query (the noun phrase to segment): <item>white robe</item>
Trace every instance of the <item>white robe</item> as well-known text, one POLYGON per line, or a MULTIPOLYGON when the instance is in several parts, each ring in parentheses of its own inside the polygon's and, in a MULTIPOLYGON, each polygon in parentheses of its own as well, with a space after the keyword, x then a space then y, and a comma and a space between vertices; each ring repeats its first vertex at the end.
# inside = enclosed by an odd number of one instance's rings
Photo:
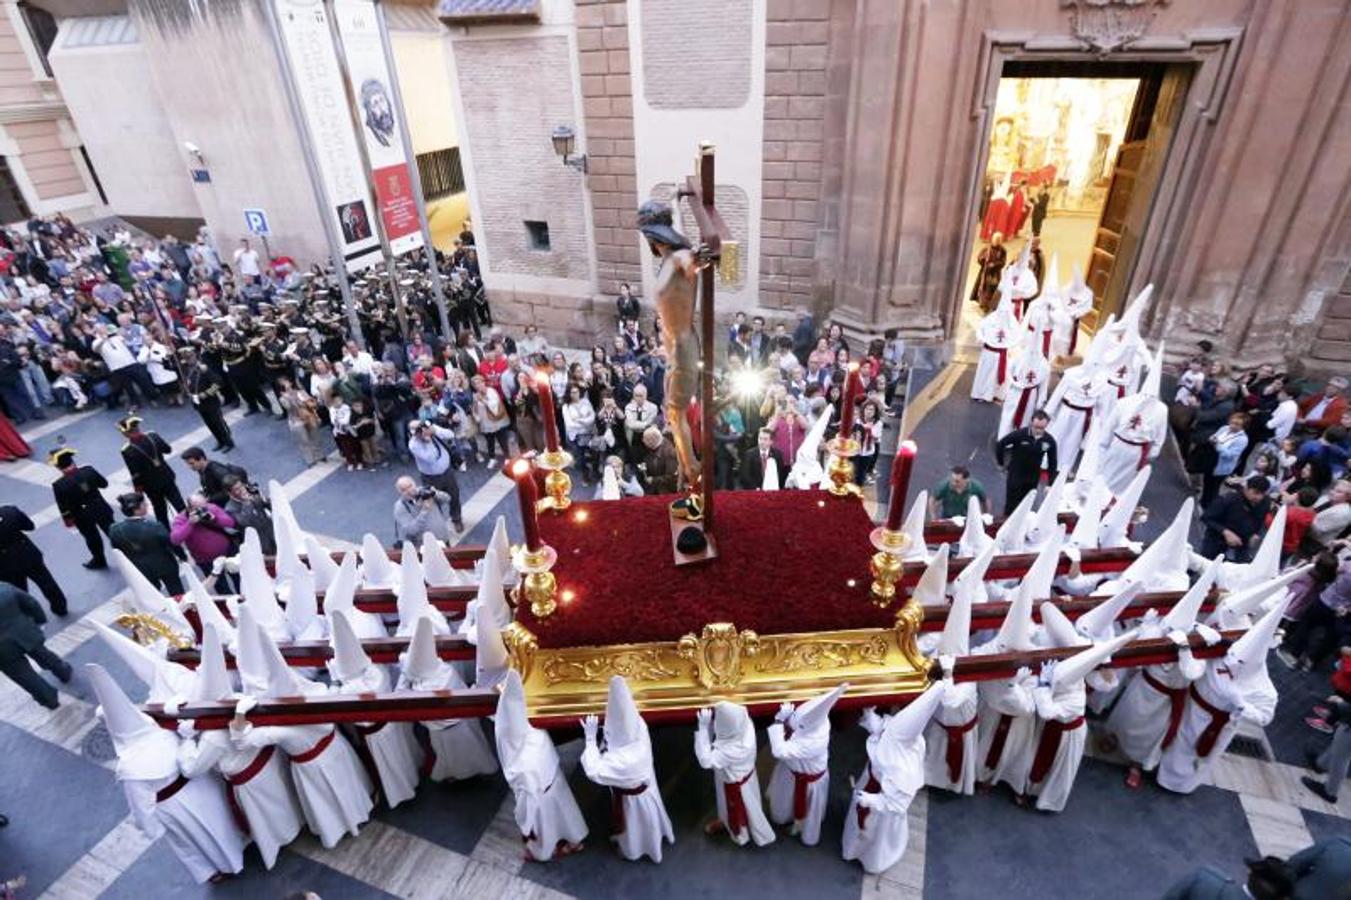
POLYGON ((1118 402, 1112 412, 1101 453, 1098 476, 1107 483, 1114 496, 1122 494, 1141 468, 1160 455, 1167 433, 1167 407, 1157 399, 1149 398, 1144 402, 1118 402), (1142 443, 1148 443, 1142 463, 1142 443))
POLYGON ((795 731, 787 738, 783 722, 775 722, 766 730, 771 752, 776 761, 768 786, 769 814, 772 821, 778 824, 793 823, 793 833, 799 834, 803 845, 814 846, 819 842, 821 823, 826 811, 829 789, 828 756, 830 729, 828 721, 822 727, 808 731, 795 731), (799 821, 794 818, 795 773, 818 778, 806 784, 806 815, 799 821))
POLYGON ((1031 683, 1007 680, 979 682, 978 691, 980 705, 978 726, 977 762, 980 772, 978 781, 992 785, 1004 781, 1018 794, 1025 793, 1032 755, 1035 751, 1036 716, 1031 683), (1002 715, 1009 715, 1011 720, 1001 755, 993 767, 987 766, 986 761, 1002 715))
POLYGON ((1229 719, 1219 734, 1210 752, 1204 758, 1197 754, 1197 744, 1212 719, 1210 713, 1203 709, 1190 697, 1177 738, 1161 756, 1156 778, 1160 786, 1174 792, 1188 794, 1209 780, 1210 771, 1216 760, 1222 756, 1236 732, 1241 718, 1245 717, 1264 728, 1274 716, 1277 694, 1265 669, 1239 682, 1217 671, 1225 662, 1221 658, 1211 662, 1193 687, 1212 707, 1230 712, 1229 719))
MULTIPOLYGON (((876 874, 887 871, 901 859, 908 843, 908 809, 918 791, 923 788, 925 744, 922 736, 907 743, 901 752, 905 758, 904 771, 889 773, 878 772, 874 783, 880 784, 880 790, 873 792, 866 791, 874 774, 872 755, 856 785, 859 793, 853 795, 846 814, 842 839, 842 855, 845 860, 858 860, 867 874, 876 874), (859 826, 861 797, 865 793, 869 798, 864 824, 859 826)), ((874 742, 882 738, 875 736, 868 741, 870 752, 874 742)))
POLYGON ((1025 358, 1014 365, 1007 388, 1007 397, 1003 405, 996 437, 1001 439, 1012 431, 1030 424, 1033 413, 1042 406, 1047 394, 1047 383, 1049 379, 1049 367, 1044 360, 1038 358, 1038 365, 1029 364, 1025 358), (1021 408, 1021 418, 1017 418, 1021 408))
POLYGON ((614 789, 633 790, 643 786, 641 793, 620 795, 619 800, 623 807, 624 830, 610 835, 624 859, 638 860, 647 855, 656 863, 662 862, 663 841, 674 842, 673 828, 661 797, 653 766, 650 739, 645 733, 642 738, 618 748, 609 748, 602 754, 594 739, 587 740, 580 761, 588 778, 597 784, 614 789))
MULTIPOLYGON (((386 803, 391 809, 414 797, 419 783, 423 752, 414 735, 412 722, 357 723, 358 740, 364 740, 375 767, 386 803)), ((345 680, 335 686, 335 691, 344 694, 383 693, 389 691, 389 677, 385 667, 371 664, 357 678, 345 680)))
POLYGON ((978 689, 976 683, 967 682, 951 686, 945 693, 939 708, 926 727, 925 781, 927 785, 961 794, 973 794, 977 775, 978 753, 978 725, 972 725, 961 734, 962 752, 961 763, 956 780, 951 778, 947 757, 950 736, 945 726, 957 728, 968 725, 978 718, 978 689))
POLYGON ((587 835, 587 826, 563 773, 552 741, 545 732, 531 729, 513 764, 502 769, 514 797, 514 819, 526 841, 527 852, 537 861, 547 861, 552 858, 560 842, 581 843, 587 835))
POLYGON ((496 757, 477 719, 455 719, 424 722, 435 759, 429 776, 432 781, 459 780, 495 773, 498 769, 496 757))
POLYGON ((176 772, 172 775, 150 780, 125 779, 121 782, 134 820, 142 832, 152 840, 166 834, 169 846, 197 883, 204 883, 217 874, 235 874, 243 869, 245 840, 235 823, 225 795, 223 782, 213 774, 191 779, 171 797, 162 802, 156 802, 156 793, 179 778, 176 772))
POLYGON ((1147 666, 1133 677, 1107 722, 1108 729, 1115 735, 1121 752, 1131 761, 1145 770, 1151 770, 1158 766, 1170 720, 1171 703, 1169 696, 1156 689, 1142 676, 1146 673, 1164 687, 1184 689, 1204 672, 1205 663, 1195 659, 1189 649, 1179 650, 1179 662, 1147 666))
POLYGON ((1027 767, 1029 775, 1027 792, 1036 794, 1036 808, 1043 811, 1058 812, 1063 810, 1067 802, 1083 757, 1087 736, 1087 722, 1082 720, 1085 712, 1085 687, 1082 679, 1075 679, 1056 687, 1040 686, 1033 691, 1038 718, 1036 739, 1032 742, 1027 767), (1040 743, 1050 721, 1068 723, 1077 719, 1081 720, 1077 727, 1062 732, 1052 762, 1039 783, 1031 782, 1031 772, 1040 743))
MULTIPOLYGON (((281 849, 297 837, 304 826, 303 814, 292 782, 288 760, 282 752, 274 751, 266 764, 245 783, 232 788, 236 801, 248 824, 249 834, 258 848, 266 869, 272 869, 281 849)), ((178 758, 181 771, 191 779, 215 769, 227 780, 249 768, 263 750, 236 747, 227 730, 203 732, 196 741, 186 740, 180 744, 178 758)))
POLYGON ((719 819, 725 824, 729 822, 725 794, 725 785, 736 784, 747 813, 748 828, 732 832, 729 823, 728 833, 736 843, 743 845, 753 840, 759 847, 773 842, 776 836, 763 810, 753 747, 748 755, 741 746, 722 741, 712 741, 707 729, 701 728, 695 732, 695 753, 700 766, 714 771, 716 805, 719 819))
POLYGON ((332 849, 345 834, 357 835, 361 825, 369 819, 374 806, 371 796, 373 786, 355 751, 341 734, 333 734, 335 725, 310 725, 250 727, 239 733, 237 739, 248 746, 258 748, 274 744, 279 745, 291 758, 306 753, 332 733, 332 742, 314 759, 304 762, 291 761, 291 773, 301 807, 310 830, 316 834, 325 848, 332 849))
POLYGON ((1021 336, 1021 326, 1012 317, 996 311, 983 319, 977 329, 977 336, 982 342, 981 354, 974 374, 971 395, 972 399, 990 402, 1004 397, 1012 362, 1011 355, 1021 336), (988 347, 1004 347, 1006 357, 1005 378, 1002 382, 999 378, 999 354, 988 347))
POLYGON ((1048 430, 1056 440, 1057 458, 1060 468, 1074 471, 1078 455, 1093 419, 1094 421, 1110 413, 1109 392, 1105 382, 1080 365, 1065 371, 1046 405, 1051 420, 1048 430))

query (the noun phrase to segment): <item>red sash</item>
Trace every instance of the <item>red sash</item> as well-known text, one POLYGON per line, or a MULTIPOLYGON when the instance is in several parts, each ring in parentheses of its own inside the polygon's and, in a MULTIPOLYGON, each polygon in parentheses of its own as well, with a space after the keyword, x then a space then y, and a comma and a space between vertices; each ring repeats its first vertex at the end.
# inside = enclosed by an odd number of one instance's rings
POLYGON ((1030 396, 1036 393, 1038 387, 1022 388, 1015 410, 1012 421, 1012 426, 1014 429, 1021 428, 1023 423, 1023 417, 1027 409, 1028 403, 1030 396))
POLYGON ((1013 715, 1001 714, 985 759, 985 767, 991 769, 998 767, 1002 754, 1013 719, 1013 715))
POLYGON ((1042 782, 1048 774, 1058 752, 1063 734, 1083 726, 1086 720, 1082 715, 1068 722, 1061 722, 1057 720, 1050 720, 1045 722, 1038 745, 1029 779, 1030 783, 1037 784, 1042 782))
POLYGON ((163 803, 172 797, 177 793, 188 783, 188 779, 180 774, 175 780, 159 790, 156 794, 156 803, 163 803))
POLYGON ((1079 329, 1079 318, 1072 319, 1068 356, 1074 355, 1077 344, 1079 329))
POLYGON ((1051 330, 1042 330, 1043 355, 1048 359, 1050 359, 1051 353, 1051 347, 1053 331, 1051 330))
POLYGON ((310 749, 300 754, 291 756, 291 762, 298 764, 306 763, 319 757, 328 747, 333 741, 336 735, 336 729, 330 732, 310 749))
POLYGON ((1114 433, 1114 437, 1125 444, 1139 448, 1139 459, 1137 463, 1137 471, 1144 468, 1148 461, 1148 455, 1153 442, 1147 441, 1138 441, 1130 440, 1114 433))
POLYGON ((611 835, 623 834, 626 830, 626 820, 623 797, 642 795, 647 789, 647 784, 645 783, 633 788, 610 787, 611 799, 611 835))
POLYGON ((1008 349, 983 344, 984 350, 998 354, 997 381, 999 385, 1005 384, 1007 375, 1007 359, 1008 349))
POLYGON ((807 798, 809 785, 819 780, 825 775, 827 770, 816 773, 807 773, 791 772, 794 780, 793 795, 793 816, 795 820, 800 821, 806 818, 808 810, 807 798))
POLYGON ((238 801, 236 788, 245 784, 262 771, 272 758, 275 750, 275 746, 269 746, 262 749, 246 767, 238 773, 224 777, 227 787, 227 797, 232 813, 237 825, 243 834, 247 835, 251 833, 247 818, 238 801))
POLYGON ((378 732, 385 726, 386 722, 381 722, 371 725, 355 725, 354 728, 358 736, 358 740, 355 748, 361 761, 372 781, 378 787, 381 783, 378 768, 369 747, 368 737, 378 732))
POLYGON ((1064 405, 1071 409, 1084 413, 1084 420, 1082 426, 1081 436, 1086 437, 1090 431, 1094 408, 1093 406, 1084 407, 1075 405, 1064 400, 1064 405))
POLYGON ((1168 727, 1160 749, 1167 749, 1176 738, 1185 709, 1186 698, 1188 693, 1186 688, 1171 688, 1165 685, 1149 673, 1146 669, 1142 669, 1141 673, 1146 684, 1158 692, 1167 696, 1170 702, 1169 721, 1168 727))
POLYGON ((723 783, 723 788, 727 818, 726 826, 732 835, 737 835, 741 830, 749 828, 749 821, 748 812, 740 789, 755 773, 754 767, 745 777, 738 781, 723 783))
POLYGON ((425 728, 414 729, 414 734, 424 753, 424 758, 419 770, 422 777, 429 777, 434 769, 437 758, 434 746, 430 739, 430 730, 425 728))
POLYGON ((945 755, 950 781, 956 784, 960 779, 961 771, 964 758, 964 735, 976 726, 978 717, 974 716, 971 720, 963 724, 957 725, 941 725, 947 736, 947 743, 945 755))
MULTIPOLYGON (((867 782, 863 789, 864 793, 881 793, 881 784, 872 773, 869 766, 869 777, 867 782)), ((859 804, 856 808, 856 814, 858 827, 861 831, 865 826, 868 817, 871 811, 870 809, 859 804)))
POLYGON ((1229 721, 1231 714, 1212 705, 1205 700, 1194 684, 1188 689, 1192 700, 1203 710, 1210 715, 1211 721, 1201 734, 1197 742, 1196 749, 1198 757, 1203 758, 1208 757, 1218 739, 1220 734, 1229 721))

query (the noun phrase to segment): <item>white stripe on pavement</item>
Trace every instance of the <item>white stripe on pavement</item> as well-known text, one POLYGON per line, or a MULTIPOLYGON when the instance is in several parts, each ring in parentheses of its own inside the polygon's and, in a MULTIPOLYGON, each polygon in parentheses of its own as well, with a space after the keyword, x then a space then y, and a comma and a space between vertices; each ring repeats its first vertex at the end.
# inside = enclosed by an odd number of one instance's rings
POLYGON ((462 520, 464 527, 451 543, 458 544, 488 515, 515 486, 514 482, 499 471, 483 485, 462 507, 462 520))

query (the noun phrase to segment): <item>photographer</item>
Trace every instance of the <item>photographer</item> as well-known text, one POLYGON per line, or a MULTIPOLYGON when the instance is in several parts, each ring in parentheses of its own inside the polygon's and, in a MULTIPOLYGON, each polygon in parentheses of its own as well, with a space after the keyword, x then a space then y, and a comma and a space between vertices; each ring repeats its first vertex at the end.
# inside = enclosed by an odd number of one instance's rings
POLYGON ((229 498, 224 508, 226 513, 234 520, 236 529, 241 536, 246 529, 253 528, 257 532, 262 552, 266 555, 276 555, 276 544, 274 526, 269 502, 262 494, 257 484, 243 480, 234 475, 227 475, 224 479, 229 498))
POLYGON ((428 422, 419 420, 412 424, 408 448, 413 457, 424 484, 436 488, 448 497, 448 514, 456 531, 463 531, 458 483, 455 474, 456 460, 452 451, 450 442, 454 440, 454 432, 428 422))
POLYGON ((209 574, 216 559, 233 554, 236 542, 235 520, 220 507, 208 501, 201 492, 192 494, 188 501, 188 508, 175 516, 170 531, 170 540, 174 544, 185 548, 204 574, 209 574))
POLYGON ((404 476, 397 479, 395 486, 399 497, 393 508, 395 544, 400 546, 405 540, 419 547, 425 533, 432 533, 438 540, 447 541, 454 539, 449 527, 451 507, 451 495, 430 485, 420 486, 410 477, 404 476))

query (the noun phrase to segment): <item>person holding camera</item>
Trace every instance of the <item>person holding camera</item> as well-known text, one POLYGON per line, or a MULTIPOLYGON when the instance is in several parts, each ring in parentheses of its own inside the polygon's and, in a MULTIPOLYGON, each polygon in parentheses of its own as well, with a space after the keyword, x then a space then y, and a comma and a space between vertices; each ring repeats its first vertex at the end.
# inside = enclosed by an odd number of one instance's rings
POLYGON ((270 502, 262 494, 258 484, 227 474, 225 484, 229 498, 223 509, 234 521, 237 532, 242 535, 249 527, 257 532, 262 552, 266 555, 276 555, 276 540, 270 502))
POLYGON ((420 475, 423 485, 433 487, 446 495, 448 499, 447 513, 457 533, 464 530, 461 512, 459 487, 455 473, 457 462, 451 448, 455 436, 453 431, 423 420, 416 420, 411 426, 411 434, 407 445, 420 475))
POLYGON ((234 551, 236 531, 234 519, 219 506, 207 500, 206 496, 199 492, 190 496, 187 508, 175 516, 170 532, 170 539, 173 544, 185 548, 204 574, 209 574, 216 559, 229 555, 234 551))
POLYGON ((398 497, 393 508, 395 544, 400 545, 404 542, 410 542, 419 547, 425 534, 432 533, 438 540, 447 541, 454 539, 450 527, 451 495, 430 485, 418 485, 411 477, 401 476, 395 484, 398 497))

